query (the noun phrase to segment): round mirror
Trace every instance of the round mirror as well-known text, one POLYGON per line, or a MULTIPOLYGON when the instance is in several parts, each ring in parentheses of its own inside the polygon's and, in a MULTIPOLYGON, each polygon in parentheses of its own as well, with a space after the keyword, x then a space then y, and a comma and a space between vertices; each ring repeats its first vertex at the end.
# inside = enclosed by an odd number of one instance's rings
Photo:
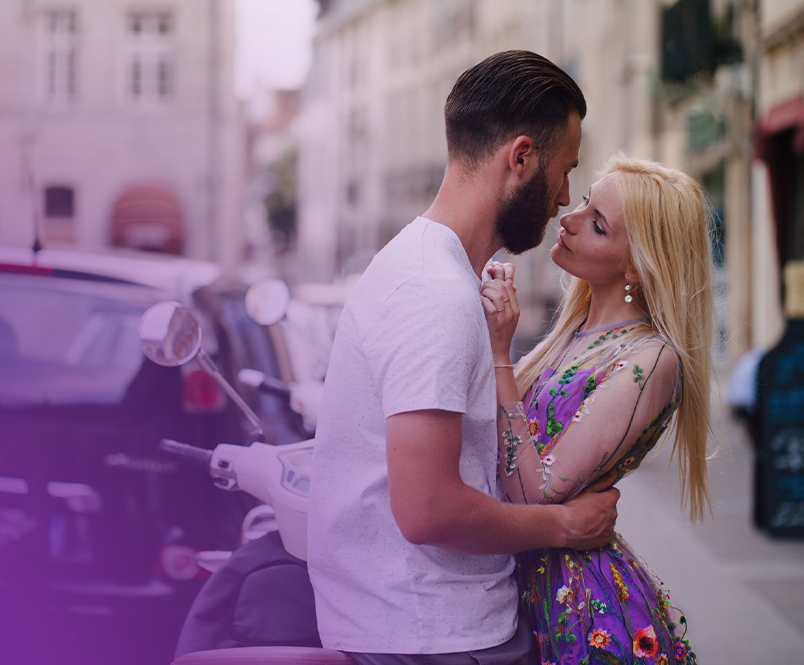
POLYGON ((151 306, 141 317, 138 328, 138 332, 144 353, 151 361, 164 366, 178 366, 186 363, 199 353, 201 342, 201 331, 198 321, 189 309, 176 301, 164 301, 151 306))
POLYGON ((248 290, 245 297, 245 304, 248 315, 256 322, 262 325, 271 325, 280 321, 286 314, 290 300, 290 292, 285 282, 279 279, 268 279, 253 285, 248 290))

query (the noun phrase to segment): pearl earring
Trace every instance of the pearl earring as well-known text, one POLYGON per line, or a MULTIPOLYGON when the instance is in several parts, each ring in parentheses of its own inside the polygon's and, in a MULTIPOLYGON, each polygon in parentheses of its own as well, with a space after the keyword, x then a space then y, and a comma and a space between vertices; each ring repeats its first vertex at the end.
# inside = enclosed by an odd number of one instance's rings
POLYGON ((633 297, 630 292, 632 288, 630 282, 627 282, 625 288, 626 294, 624 298, 624 299, 626 303, 630 303, 633 301, 633 297))

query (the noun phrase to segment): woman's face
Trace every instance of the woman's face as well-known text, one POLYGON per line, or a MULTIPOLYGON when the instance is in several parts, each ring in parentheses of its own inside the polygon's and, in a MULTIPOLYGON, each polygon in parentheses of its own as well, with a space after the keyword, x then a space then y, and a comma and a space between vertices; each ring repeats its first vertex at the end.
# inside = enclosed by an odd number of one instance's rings
POLYGON ((594 284, 622 284, 625 279, 625 272, 628 267, 628 246, 622 205, 616 187, 620 174, 615 171, 593 184, 583 201, 574 211, 561 216, 557 242, 551 249, 551 257, 555 264, 572 275, 594 284))

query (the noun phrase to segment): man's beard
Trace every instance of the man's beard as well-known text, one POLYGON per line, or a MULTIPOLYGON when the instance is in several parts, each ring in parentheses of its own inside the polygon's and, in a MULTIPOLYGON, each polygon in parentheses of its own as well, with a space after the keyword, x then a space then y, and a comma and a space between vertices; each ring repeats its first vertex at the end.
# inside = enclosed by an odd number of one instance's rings
POLYGON ((542 242, 548 223, 554 215, 553 202, 549 201, 547 177, 546 171, 540 167, 529 180, 503 202, 497 220, 497 232, 506 250, 512 254, 517 255, 536 247, 542 242))

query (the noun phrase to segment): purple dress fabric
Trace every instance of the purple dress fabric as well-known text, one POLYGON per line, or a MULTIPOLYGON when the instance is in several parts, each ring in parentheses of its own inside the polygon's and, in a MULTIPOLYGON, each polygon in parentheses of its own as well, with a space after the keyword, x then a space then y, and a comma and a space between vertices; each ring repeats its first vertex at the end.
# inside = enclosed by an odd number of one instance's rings
MULTIPOLYGON (((531 619, 540 654, 539 665, 578 665, 635 663, 655 665, 692 665, 697 661, 686 636, 686 619, 670 602, 668 591, 619 536, 611 544, 598 550, 547 549, 530 551, 519 555, 517 570, 522 602, 531 619)), ((621 333, 628 341, 628 349, 608 347, 596 355, 593 348, 575 363, 545 370, 546 381, 537 381, 523 399, 525 422, 542 466, 544 481, 537 502, 565 502, 605 472, 619 479, 636 468, 662 435, 677 407, 680 390, 680 377, 672 399, 639 424, 639 433, 628 438, 623 450, 611 449, 601 457, 607 461, 574 476, 577 455, 561 466, 563 436, 587 420, 589 427, 598 427, 593 418, 596 409, 616 409, 633 423, 640 399, 649 400, 645 395, 653 374, 632 328, 621 333), (616 373, 621 372, 626 382, 617 384, 616 373)), ((509 451, 508 477, 522 458, 522 444, 509 420, 508 449, 501 444, 501 452, 509 451)), ((673 354, 664 343, 652 334, 642 336, 662 351, 673 354)), ((600 438, 585 431, 583 441, 600 438)))

